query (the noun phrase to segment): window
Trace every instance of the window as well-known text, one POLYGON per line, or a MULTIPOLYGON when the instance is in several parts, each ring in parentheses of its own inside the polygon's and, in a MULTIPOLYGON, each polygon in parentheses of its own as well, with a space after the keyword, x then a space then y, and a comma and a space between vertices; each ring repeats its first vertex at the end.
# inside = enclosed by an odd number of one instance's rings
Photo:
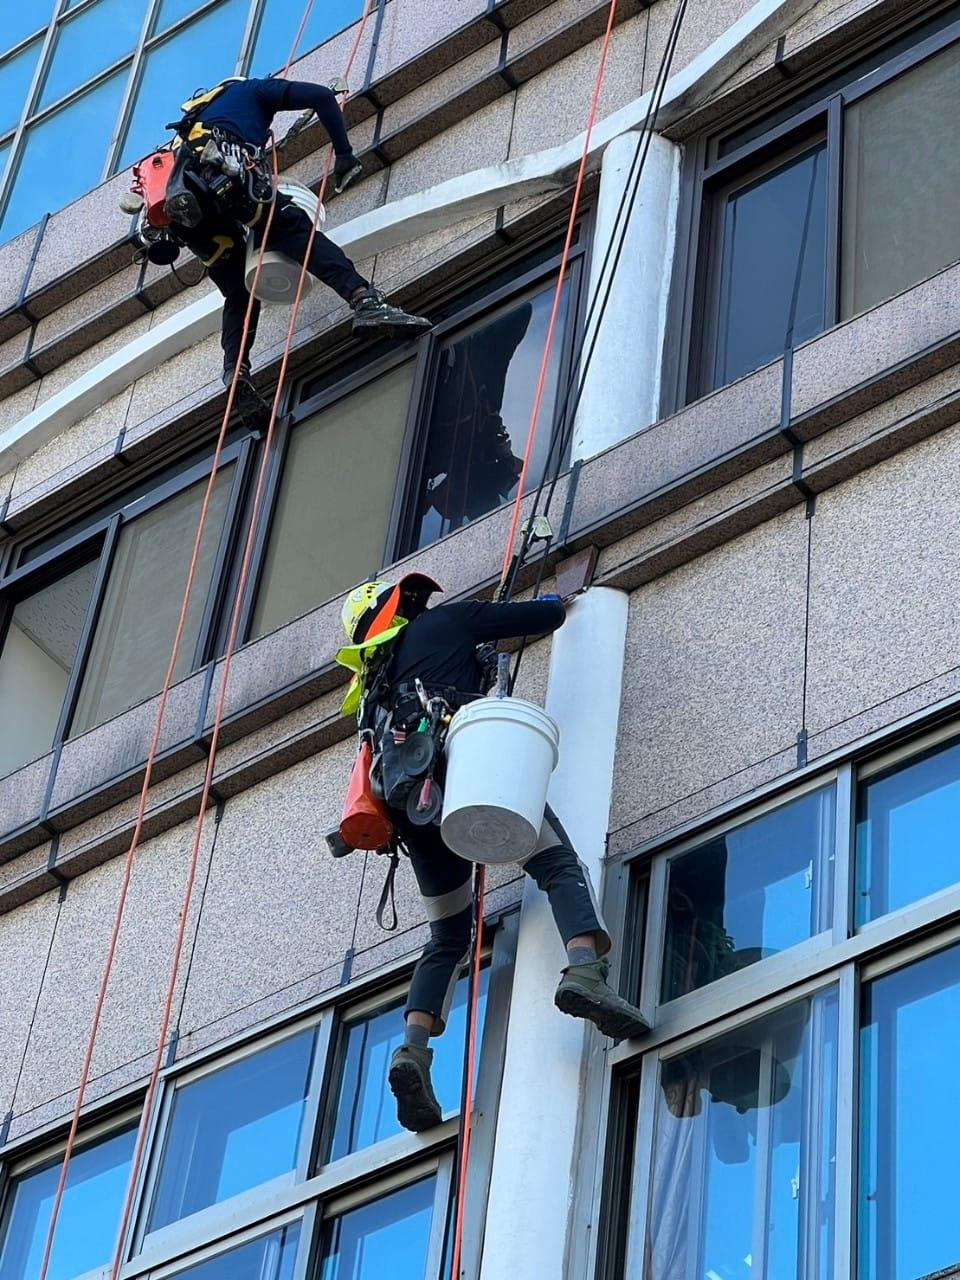
POLYGON ((703 1277, 721 1277, 725 1280, 832 1280, 833 1186, 835 1127, 837 1009, 836 994, 829 992, 662 1061, 655 1105, 655 1158, 649 1210, 647 1280, 699 1280, 703 1277))
POLYGON ((174 1091, 169 1129, 159 1163, 157 1184, 148 1220, 148 1231, 155 1231, 255 1187, 294 1172, 299 1160, 316 1040, 316 1028, 309 1028, 211 1073, 184 1082, 174 1091))
POLYGON ((960 882, 957 833, 960 828, 960 741, 935 746, 904 764, 893 765, 867 776, 859 787, 857 809, 857 924, 862 924, 960 882))
MULTIPOLYGON (((0 712, 17 729, 0 740, 0 777, 48 751, 67 735, 77 736, 158 692, 163 683, 179 615, 210 465, 206 461, 118 500, 87 522, 35 548, 21 546, 6 578, 0 578, 0 712)), ((182 679, 204 661, 214 640, 218 597, 250 441, 229 446, 214 485, 174 679, 182 679)))
POLYGON ((903 39, 883 57, 870 59, 804 99, 792 112, 781 111, 769 123, 708 140, 706 166, 698 177, 696 205, 701 211, 695 282, 689 316, 691 337, 683 375, 688 400, 735 380, 835 324, 877 304, 960 259, 960 220, 942 215, 960 202, 960 148, 952 124, 960 111, 960 25, 954 12, 929 23, 909 44, 903 39))
MULTIPOLYGON (((49 1280, 72 1280, 112 1260, 132 1159, 137 1127, 135 1122, 104 1137, 78 1147, 71 1162, 47 1276, 49 1280)), ((20 1172, 14 1168, 6 1197, 6 1207, 0 1226, 0 1280, 22 1280, 39 1274, 62 1160, 62 1152, 20 1172)))
POLYGON ((209 1260, 175 1273, 179 1280, 294 1280, 296 1262, 301 1233, 299 1224, 295 1223, 254 1241, 237 1246, 215 1256, 209 1260))
MULTIPOLYGON (((0 172, 0 241, 8 239, 82 195, 118 169, 132 163, 169 137, 164 126, 196 88, 237 72, 266 75, 283 69, 304 11, 301 0, 81 0, 71 0, 54 16, 52 3, 6 5, 0 42, 0 152, 15 140, 17 150, 6 178, 0 172), (51 21, 54 28, 49 46, 44 52, 44 30, 51 21), (17 141, 15 128, 23 120, 23 137, 17 141)), ((362 0, 327 0, 314 6, 297 50, 300 56, 361 16, 362 0)))
POLYGON ((414 1183, 388 1195, 332 1217, 325 1227, 319 1280, 380 1280, 388 1275, 394 1280, 425 1280, 434 1215, 437 1179, 429 1178, 414 1183))
POLYGON ((812 792, 719 836, 668 863, 667 920, 661 998, 666 1002, 788 949, 831 927, 835 794, 833 787, 812 792))
POLYGON ((860 1087, 861 1125, 859 1204, 859 1275, 862 1280, 918 1280, 960 1266, 960 1224, 957 1219, 954 1194, 956 1154, 960 1140, 960 1112, 955 1104, 951 1075, 960 1050, 960 950, 952 948, 875 981, 864 992, 860 1087))

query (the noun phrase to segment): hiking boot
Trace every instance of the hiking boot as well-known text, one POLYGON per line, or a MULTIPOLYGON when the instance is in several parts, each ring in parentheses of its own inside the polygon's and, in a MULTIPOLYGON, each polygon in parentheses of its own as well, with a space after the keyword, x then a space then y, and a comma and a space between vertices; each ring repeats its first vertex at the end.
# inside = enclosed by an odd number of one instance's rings
POLYGON ((593 1022, 602 1033, 612 1038, 622 1039, 646 1033, 650 1028, 638 1010, 611 988, 606 981, 610 969, 606 960, 599 959, 590 963, 570 966, 564 969, 555 996, 555 1005, 564 1013, 593 1022))
MULTIPOLYGON (((234 400, 234 410, 244 419, 256 420, 262 414, 269 411, 270 406, 253 383, 250 364, 246 360, 241 363, 237 379, 237 384, 234 400)), ((233 365, 228 362, 224 367, 222 375, 223 384, 229 392, 233 377, 233 365)))
POLYGON ((432 327, 431 322, 425 318, 411 315, 399 308, 388 303, 382 292, 371 286, 350 303, 354 311, 353 330, 354 334, 380 331, 392 336, 425 331, 432 327))
POLYGON ((363 166, 352 153, 336 157, 334 168, 335 186, 335 193, 341 194, 355 181, 363 175, 363 166))
POLYGON ((442 1123, 442 1112, 431 1085, 430 1070, 434 1052, 428 1048, 404 1044, 395 1051, 392 1057, 388 1077, 389 1085, 397 1101, 398 1122, 409 1131, 422 1132, 442 1123))

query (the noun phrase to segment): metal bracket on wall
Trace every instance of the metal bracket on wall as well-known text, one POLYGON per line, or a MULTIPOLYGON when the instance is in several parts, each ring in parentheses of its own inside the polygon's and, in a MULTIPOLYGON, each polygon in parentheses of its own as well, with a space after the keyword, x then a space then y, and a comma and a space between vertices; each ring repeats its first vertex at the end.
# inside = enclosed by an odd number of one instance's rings
POLYGON ((572 556, 557 563, 555 567, 555 582, 557 594, 565 601, 585 590, 593 581, 600 552, 596 546, 591 545, 572 556))

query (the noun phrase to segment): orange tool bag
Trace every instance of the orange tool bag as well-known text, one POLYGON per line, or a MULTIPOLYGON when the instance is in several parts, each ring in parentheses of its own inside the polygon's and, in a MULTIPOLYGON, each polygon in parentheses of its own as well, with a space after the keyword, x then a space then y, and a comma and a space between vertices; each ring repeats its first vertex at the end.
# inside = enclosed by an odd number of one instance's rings
POLYGON ((374 792, 371 778, 372 750, 369 742, 365 737, 362 742, 353 768, 340 823, 340 836, 351 849, 368 850, 378 850, 388 845, 393 835, 394 828, 385 804, 374 792))

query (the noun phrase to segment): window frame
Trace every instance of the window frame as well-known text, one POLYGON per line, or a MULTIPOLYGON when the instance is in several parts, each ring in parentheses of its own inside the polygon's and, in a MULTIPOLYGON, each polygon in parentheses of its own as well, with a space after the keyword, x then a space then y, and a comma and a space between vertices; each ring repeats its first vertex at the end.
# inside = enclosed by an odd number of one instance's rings
MULTIPOLYGON (((722 223, 724 189, 776 168, 788 158, 790 147, 808 141, 817 127, 825 131, 827 164, 826 193, 825 322, 821 335, 840 323, 840 241, 842 233, 842 185, 843 115, 846 108, 960 42, 960 17, 920 39, 908 49, 892 53, 872 71, 855 79, 866 50, 863 45, 854 48, 844 62, 850 80, 837 87, 835 74, 821 92, 808 88, 800 99, 796 112, 723 155, 718 154, 725 136, 734 138, 756 122, 781 110, 790 100, 784 93, 757 111, 711 130, 688 146, 683 165, 678 240, 684 247, 678 257, 670 303, 668 332, 679 333, 679 340, 667 344, 661 413, 665 416, 733 383, 713 383, 710 357, 716 346, 716 318, 709 315, 710 287, 720 268, 717 229, 722 223)), ((891 45, 897 34, 883 36, 883 45, 891 45)), ((927 13, 918 25, 922 27, 931 17, 927 13)), ((788 359, 797 344, 786 347, 788 359)))
MULTIPOLYGON (((71 736, 70 730, 122 530, 140 517, 209 476, 213 458, 211 453, 132 500, 74 532, 65 531, 62 539, 32 560, 17 564, 29 544, 25 540, 10 548, 10 566, 0 574, 0 662, 14 608, 19 601, 59 579, 84 563, 96 559, 97 568, 55 733, 48 751, 58 751, 71 736)), ((239 528, 244 517, 243 498, 252 464, 253 437, 247 436, 223 448, 218 473, 231 464, 236 467, 228 496, 223 529, 218 543, 191 669, 193 673, 214 657, 219 616, 239 528)))

